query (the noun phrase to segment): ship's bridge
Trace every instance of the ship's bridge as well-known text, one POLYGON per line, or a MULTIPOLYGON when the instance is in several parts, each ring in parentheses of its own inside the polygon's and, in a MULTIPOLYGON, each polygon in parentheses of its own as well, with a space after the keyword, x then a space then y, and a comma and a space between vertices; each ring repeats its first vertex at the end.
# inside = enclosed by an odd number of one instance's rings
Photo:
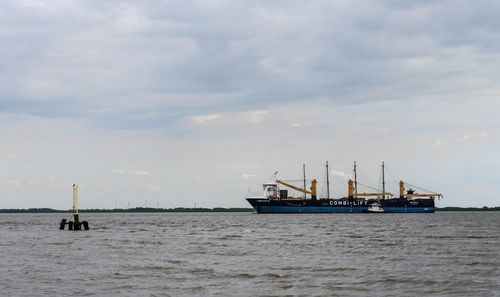
POLYGON ((278 196, 278 187, 276 183, 265 183, 264 185, 263 183, 264 195, 267 198, 277 198, 278 196))

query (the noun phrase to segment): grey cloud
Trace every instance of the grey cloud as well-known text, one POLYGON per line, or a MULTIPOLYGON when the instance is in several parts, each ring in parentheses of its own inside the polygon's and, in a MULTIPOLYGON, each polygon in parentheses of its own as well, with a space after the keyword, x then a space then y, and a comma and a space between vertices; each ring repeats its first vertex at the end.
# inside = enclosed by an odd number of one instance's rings
POLYGON ((59 6, 49 2, 39 1, 40 5, 24 6, 15 1, 8 1, 1 13, 0 54, 5 57, 0 65, 0 105, 3 111, 55 117, 71 114, 112 127, 151 127, 170 123, 186 116, 222 111, 264 107, 270 104, 326 98, 332 103, 347 103, 383 100, 406 100, 426 94, 440 93, 476 87, 460 84, 463 79, 472 77, 484 82, 483 87, 492 87, 499 80, 491 61, 500 58, 495 51, 499 45, 499 5, 489 1, 470 1, 419 2, 395 1, 375 2, 313 1, 202 2, 198 1, 139 2, 125 1, 72 1, 59 6))

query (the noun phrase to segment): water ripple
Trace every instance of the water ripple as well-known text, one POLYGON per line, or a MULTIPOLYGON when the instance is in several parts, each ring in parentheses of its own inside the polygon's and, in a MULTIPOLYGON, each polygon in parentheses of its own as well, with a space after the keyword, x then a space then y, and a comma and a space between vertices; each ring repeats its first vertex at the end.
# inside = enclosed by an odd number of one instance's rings
POLYGON ((0 288, 3 296, 49 295, 108 296, 393 296, 437 295, 442 296, 498 296, 500 291, 500 232, 500 217, 498 213, 465 213, 442 212, 434 214, 402 214, 371 216, 346 214, 332 215, 258 215, 246 213, 84 214, 85 220, 90 222, 91 232, 58 231, 58 223, 65 214, 0 214, 1 279, 0 288))

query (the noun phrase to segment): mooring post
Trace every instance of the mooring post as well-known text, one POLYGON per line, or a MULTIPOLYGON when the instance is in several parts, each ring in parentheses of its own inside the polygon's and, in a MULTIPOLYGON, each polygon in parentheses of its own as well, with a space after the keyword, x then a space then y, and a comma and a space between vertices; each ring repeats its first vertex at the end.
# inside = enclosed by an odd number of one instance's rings
POLYGON ((67 220, 66 219, 62 219, 61 223, 60 224, 60 230, 64 230, 66 223, 67 220))

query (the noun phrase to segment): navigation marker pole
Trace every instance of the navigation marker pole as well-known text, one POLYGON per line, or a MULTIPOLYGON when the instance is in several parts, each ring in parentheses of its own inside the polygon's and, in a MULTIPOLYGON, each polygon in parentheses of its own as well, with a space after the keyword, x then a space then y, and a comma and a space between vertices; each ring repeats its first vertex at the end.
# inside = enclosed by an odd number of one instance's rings
POLYGON ((70 220, 68 223, 66 219, 62 219, 62 220, 60 224, 60 230, 64 230, 66 224, 68 224, 68 230, 72 230, 76 231, 78 230, 82 230, 82 224, 84 229, 85 230, 89 230, 89 226, 87 221, 83 221, 81 222, 79 221, 78 200, 78 192, 79 186, 75 184, 73 186, 73 206, 72 211, 73 217, 73 221, 70 220))
POLYGON ((78 205, 78 185, 74 184, 73 187, 73 207, 72 211, 74 219, 74 223, 73 224, 74 230, 80 230, 81 228, 79 220, 78 205))

